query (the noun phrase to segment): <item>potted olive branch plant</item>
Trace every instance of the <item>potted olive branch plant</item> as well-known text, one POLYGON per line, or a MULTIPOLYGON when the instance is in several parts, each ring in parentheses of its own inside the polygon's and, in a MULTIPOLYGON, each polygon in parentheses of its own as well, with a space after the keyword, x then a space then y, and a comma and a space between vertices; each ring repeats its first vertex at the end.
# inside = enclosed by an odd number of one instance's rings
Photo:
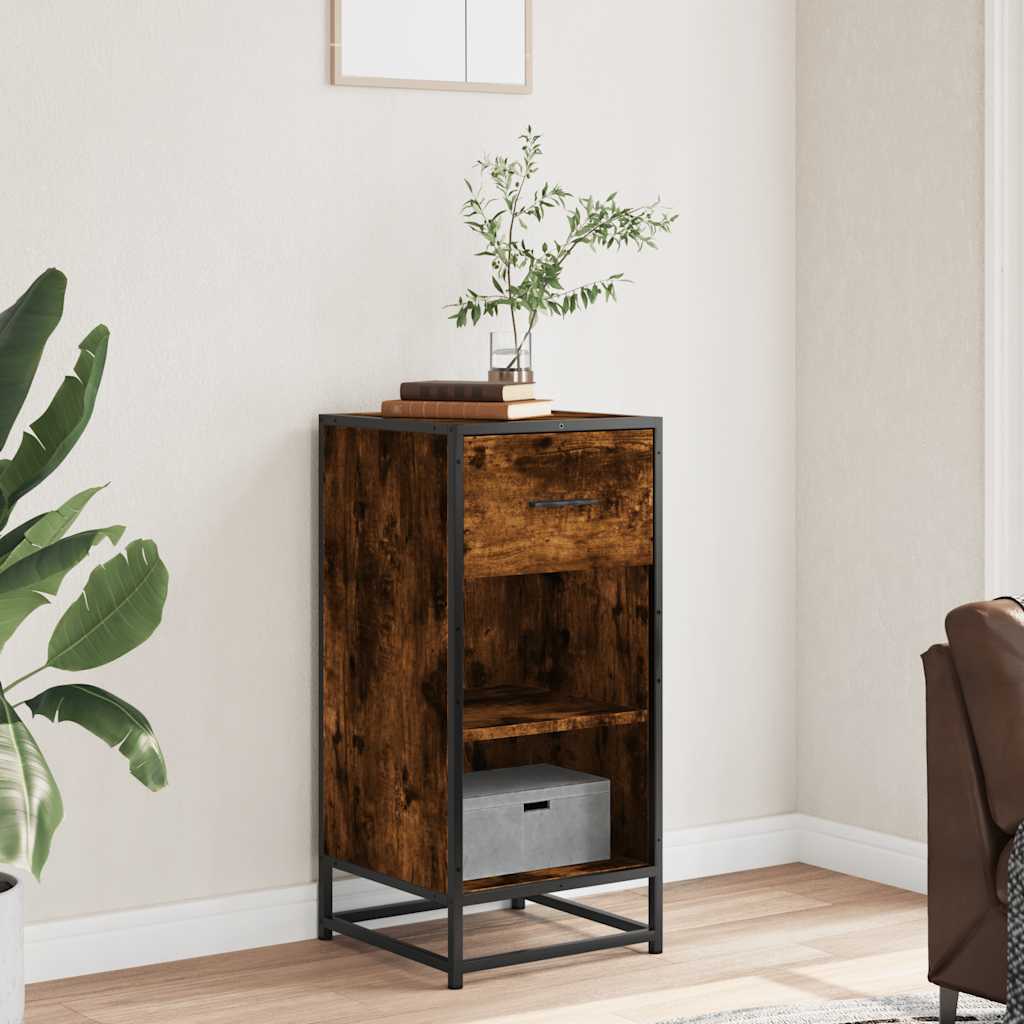
MULTIPOLYGON (((39 878, 49 855, 52 838, 64 815, 58 784, 25 721, 26 712, 58 722, 74 722, 119 751, 128 760, 130 773, 153 792, 167 785, 166 765, 160 746, 145 715, 120 698, 90 683, 58 683, 20 700, 23 684, 43 671, 85 672, 116 660, 146 640, 161 622, 169 576, 152 539, 132 540, 121 553, 93 569, 83 589, 58 621, 41 666, 10 681, 0 680, 0 864, 27 870, 39 878)), ((32 516, 0 535, 0 650, 32 612, 50 603, 68 572, 85 559, 100 541, 121 542, 123 525, 67 533, 88 502, 102 487, 92 487, 73 496, 57 509, 32 516)), ((0 532, 6 528, 17 503, 61 465, 90 421, 105 365, 109 331, 101 324, 83 340, 73 374, 65 378, 45 412, 33 423, 9 458, 0 459, 0 532)), ((0 314, 0 449, 4 446, 29 391, 46 342, 62 317, 67 280, 59 270, 46 270, 10 308, 0 314)), ((16 876, 0 874, 0 1024, 21 1024, 24 1005, 20 885, 16 876)))
POLYGON ((600 300, 616 300, 616 285, 627 281, 620 272, 566 288, 561 277, 568 259, 582 246, 592 249, 656 248, 655 235, 669 232, 678 216, 662 206, 660 200, 644 206, 622 206, 614 192, 603 199, 592 196, 575 197, 559 184, 545 183, 527 192, 527 185, 538 175, 541 137, 529 125, 519 139, 521 145, 518 157, 486 157, 476 163, 480 178, 478 186, 464 179, 470 195, 461 208, 466 225, 484 240, 484 248, 476 254, 490 260, 492 292, 480 293, 469 288, 450 307, 457 327, 478 323, 482 316, 496 317, 507 306, 512 334, 510 347, 498 347, 492 334, 492 376, 511 375, 507 379, 533 379, 524 364, 524 353, 531 350, 534 324, 541 313, 565 317, 600 300), (566 220, 560 238, 542 242, 539 249, 523 238, 531 223, 540 224, 551 211, 562 211, 566 220))

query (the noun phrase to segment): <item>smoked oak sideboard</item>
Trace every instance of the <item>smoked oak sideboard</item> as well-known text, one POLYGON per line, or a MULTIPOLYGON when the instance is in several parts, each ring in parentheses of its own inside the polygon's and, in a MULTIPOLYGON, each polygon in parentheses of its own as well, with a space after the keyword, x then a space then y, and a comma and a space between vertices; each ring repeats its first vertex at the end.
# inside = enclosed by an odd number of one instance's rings
POLYGON ((341 933, 443 971, 451 988, 461 988, 465 973, 642 942, 655 954, 662 949, 662 424, 660 418, 557 411, 549 417, 513 422, 394 419, 372 414, 320 416, 320 797, 318 933, 322 940, 341 933), (466 881, 462 878, 463 773, 530 764, 553 764, 610 779, 611 858, 601 861, 466 881), (609 926, 599 937, 476 957, 463 954, 463 914, 468 906, 507 901, 515 912, 528 901, 609 926), (648 887, 648 922, 633 921, 551 893, 644 878, 648 887), (367 927, 363 923, 430 911, 447 913, 448 945, 446 957, 367 927), (332 882, 335 869, 376 881, 417 898, 345 912, 333 907, 332 882))

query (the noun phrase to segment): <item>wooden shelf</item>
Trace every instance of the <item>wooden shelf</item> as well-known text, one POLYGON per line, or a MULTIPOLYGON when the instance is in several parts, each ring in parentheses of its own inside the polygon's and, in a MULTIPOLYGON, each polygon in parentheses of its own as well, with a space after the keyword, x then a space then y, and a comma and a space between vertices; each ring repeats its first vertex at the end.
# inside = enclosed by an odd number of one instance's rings
POLYGON ((620 857, 607 860, 564 866, 513 874, 468 880, 463 884, 464 893, 472 893, 514 885, 577 877, 586 875, 640 868, 649 866, 643 861, 620 857))
POLYGON ((627 725, 646 722, 647 710, 625 707, 558 693, 538 687, 495 687, 465 691, 464 722, 464 738, 467 742, 537 735, 614 725, 627 725))

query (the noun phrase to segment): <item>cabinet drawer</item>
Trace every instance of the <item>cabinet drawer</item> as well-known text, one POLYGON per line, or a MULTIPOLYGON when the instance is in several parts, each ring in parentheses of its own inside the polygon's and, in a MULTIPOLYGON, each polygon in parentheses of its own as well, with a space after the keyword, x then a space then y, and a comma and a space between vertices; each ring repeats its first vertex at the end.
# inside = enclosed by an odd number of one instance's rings
POLYGON ((641 565, 653 562, 653 430, 617 430, 468 437, 464 443, 464 573, 466 578, 572 570, 621 565, 641 565))

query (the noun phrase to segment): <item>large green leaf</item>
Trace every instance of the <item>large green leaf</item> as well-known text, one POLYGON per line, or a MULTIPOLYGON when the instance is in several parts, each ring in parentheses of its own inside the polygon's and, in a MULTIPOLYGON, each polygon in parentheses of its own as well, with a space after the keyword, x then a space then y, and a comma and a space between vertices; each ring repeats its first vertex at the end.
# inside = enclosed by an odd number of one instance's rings
POLYGON ((0 650, 2 648, 26 618, 39 607, 49 604, 49 599, 34 589, 27 588, 6 593, 0 595, 0 650))
POLYGON ((0 448, 4 444, 23 405, 36 371, 45 343, 61 319, 67 283, 66 275, 51 267, 42 273, 22 296, 9 308, 0 314, 0 448))
POLYGON ((82 593, 60 619, 50 639, 47 664, 55 668, 76 671, 97 667, 119 658, 146 640, 160 623, 168 586, 168 574, 153 540, 135 540, 119 555, 94 569, 82 593))
MULTIPOLYGON (((67 572, 82 560, 94 544, 106 536, 116 544, 124 528, 115 527, 104 530, 92 531, 70 539, 57 550, 24 566, 20 574, 12 573, 0 587, 0 650, 33 610, 49 603, 44 594, 55 594, 67 572)), ((58 509, 33 518, 0 538, 0 574, 57 542, 74 522, 90 498, 101 488, 95 487, 79 493, 58 509)))
POLYGON ((61 539, 28 555, 10 567, 0 570, 0 594, 28 588, 54 594, 65 574, 85 558, 96 543, 105 538, 117 545, 124 531, 124 526, 113 526, 75 534, 61 539))
POLYGON ((20 544, 28 530, 43 518, 48 513, 41 513, 20 524, 10 530, 0 538, 0 562, 20 544))
POLYGON ((63 806, 59 789, 42 754, 31 733, 6 698, 0 692, 0 863, 29 868, 38 879, 48 857, 53 835, 63 818, 63 806))
POLYGON ((44 514, 31 521, 16 546, 0 560, 0 571, 9 568, 24 558, 62 538, 74 523, 87 503, 104 485, 87 489, 75 495, 56 510, 44 514))
POLYGON ((167 784, 166 764, 161 749, 150 724, 142 713, 113 694, 91 685, 69 684, 52 687, 26 702, 35 715, 42 715, 55 723, 69 721, 77 723, 112 747, 116 747, 129 761, 130 773, 151 790, 158 791, 167 784))
POLYGON ((80 355, 75 366, 75 375, 66 377, 43 415, 31 424, 30 431, 25 432, 18 450, 8 464, 0 470, 0 488, 11 506, 21 497, 48 476, 63 460, 77 441, 90 420, 105 364, 109 331, 101 325, 93 330, 80 346, 80 355))

